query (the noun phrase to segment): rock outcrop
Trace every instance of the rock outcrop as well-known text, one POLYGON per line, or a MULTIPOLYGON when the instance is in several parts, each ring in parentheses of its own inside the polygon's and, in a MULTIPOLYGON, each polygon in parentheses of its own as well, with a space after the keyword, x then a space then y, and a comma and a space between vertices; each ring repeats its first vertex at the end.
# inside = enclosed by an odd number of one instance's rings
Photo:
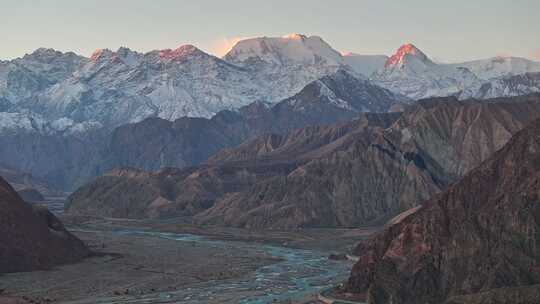
POLYGON ((540 120, 536 120, 517 134, 499 151, 443 193, 434 197, 418 208, 394 221, 384 232, 374 238, 359 245, 354 252, 361 257, 353 269, 348 284, 348 292, 364 293, 369 303, 511 303, 536 303, 540 288, 540 250, 538 245, 540 232, 540 120))

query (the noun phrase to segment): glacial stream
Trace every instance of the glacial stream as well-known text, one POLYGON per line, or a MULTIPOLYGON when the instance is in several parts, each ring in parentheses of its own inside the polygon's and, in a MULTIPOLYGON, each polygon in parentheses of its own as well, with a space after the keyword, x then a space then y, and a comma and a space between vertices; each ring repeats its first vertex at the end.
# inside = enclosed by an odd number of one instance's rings
POLYGON ((346 261, 332 261, 328 259, 329 252, 323 252, 246 242, 214 240, 206 237, 194 235, 132 230, 121 230, 114 233, 157 237, 184 242, 196 243, 219 248, 225 250, 246 250, 255 253, 262 253, 280 259, 278 262, 258 268, 255 272, 242 278, 219 281, 207 282, 189 286, 184 289, 172 292, 151 294, 129 297, 112 297, 105 299, 94 299, 94 303, 229 303, 252 304, 278 303, 301 298, 311 294, 316 294, 322 289, 332 286, 346 279, 351 267, 351 263, 346 261))

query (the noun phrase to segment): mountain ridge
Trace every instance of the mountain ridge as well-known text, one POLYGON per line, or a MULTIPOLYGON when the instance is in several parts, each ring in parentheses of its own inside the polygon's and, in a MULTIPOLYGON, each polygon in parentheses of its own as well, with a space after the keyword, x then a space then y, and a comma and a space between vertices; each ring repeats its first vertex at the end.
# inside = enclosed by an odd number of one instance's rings
MULTIPOLYGON (((379 223, 400 212, 417 205, 445 188, 499 148, 526 123, 539 116, 540 101, 536 95, 516 99, 502 98, 498 101, 458 101, 454 98, 442 98, 422 102, 403 113, 362 113, 357 120, 324 126, 310 126, 282 134, 267 134, 245 142, 237 147, 221 150, 200 166, 180 170, 170 181, 176 194, 156 205, 150 205, 158 197, 152 193, 145 202, 138 201, 139 217, 166 217, 178 214, 193 216, 196 223, 251 228, 348 227, 379 223)), ((96 194, 108 184, 107 179, 98 178, 97 182, 87 184, 70 197, 69 212, 97 212, 92 202, 99 201, 110 208, 115 200, 121 199, 133 183, 128 179, 117 180, 122 186, 116 191, 110 191, 104 198, 96 194)), ((155 175, 157 184, 161 178, 155 175)), ((144 178, 136 183, 144 183, 144 178)))

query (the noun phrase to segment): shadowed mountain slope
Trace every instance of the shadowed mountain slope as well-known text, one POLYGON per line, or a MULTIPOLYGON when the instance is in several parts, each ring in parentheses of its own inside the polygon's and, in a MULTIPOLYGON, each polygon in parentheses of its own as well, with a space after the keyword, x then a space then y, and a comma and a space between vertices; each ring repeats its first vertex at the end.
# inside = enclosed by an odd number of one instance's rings
POLYGON ((79 260, 88 255, 89 251, 81 241, 69 233, 58 219, 46 209, 32 206, 22 200, 14 190, 4 179, 0 178, 0 273, 28 271, 47 268, 58 264, 74 262, 79 260))

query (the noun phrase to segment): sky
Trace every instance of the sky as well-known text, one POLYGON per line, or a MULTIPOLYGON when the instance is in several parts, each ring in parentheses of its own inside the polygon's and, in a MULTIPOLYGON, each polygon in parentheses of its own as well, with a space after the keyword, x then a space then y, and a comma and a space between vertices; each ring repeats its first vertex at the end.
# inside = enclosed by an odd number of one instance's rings
POLYGON ((403 43, 413 43, 437 62, 454 62, 484 58, 500 55, 525 57, 540 60, 540 0, 455 0, 449 1, 429 0, 376 0, 286 0, 229 0, 225 1, 215 0, 84 0, 0 0, 0 59, 10 59, 22 56, 40 47, 46 47, 64 51, 71 51, 88 56, 96 49, 107 48, 114 50, 121 46, 144 52, 156 49, 173 49, 184 44, 192 44, 210 53, 221 56, 238 40, 246 37, 281 36, 292 33, 320 36, 338 51, 365 54, 391 54, 403 43))

